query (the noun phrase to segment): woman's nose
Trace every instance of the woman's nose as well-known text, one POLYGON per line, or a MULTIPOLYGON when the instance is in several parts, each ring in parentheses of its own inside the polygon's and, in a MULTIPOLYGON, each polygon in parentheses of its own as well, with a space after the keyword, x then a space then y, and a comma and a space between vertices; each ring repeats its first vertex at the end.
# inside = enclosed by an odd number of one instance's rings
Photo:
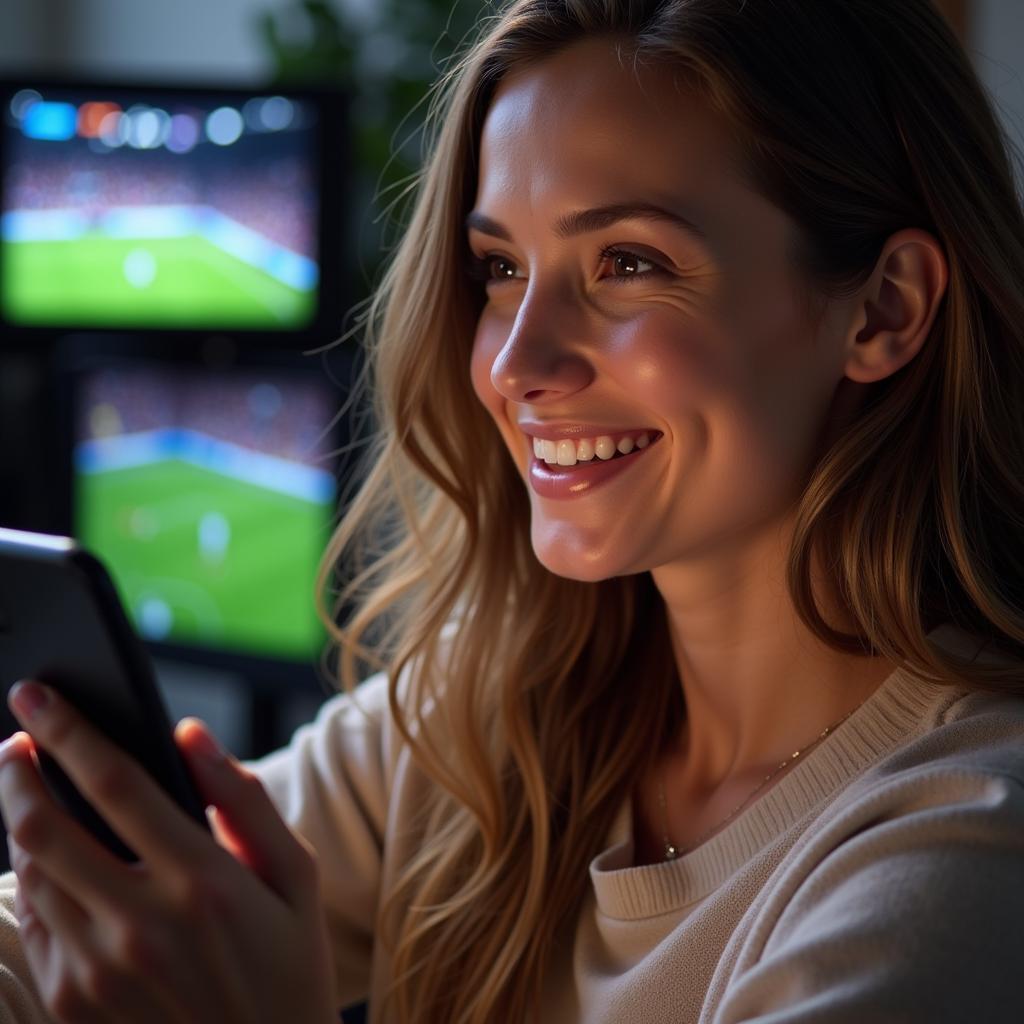
POLYGON ((593 370, 580 317, 574 316, 565 303, 539 302, 539 295, 535 298, 525 297, 517 311, 512 326, 494 358, 490 375, 493 387, 510 401, 536 401, 544 394, 559 396, 573 393, 587 386, 593 377, 593 370))

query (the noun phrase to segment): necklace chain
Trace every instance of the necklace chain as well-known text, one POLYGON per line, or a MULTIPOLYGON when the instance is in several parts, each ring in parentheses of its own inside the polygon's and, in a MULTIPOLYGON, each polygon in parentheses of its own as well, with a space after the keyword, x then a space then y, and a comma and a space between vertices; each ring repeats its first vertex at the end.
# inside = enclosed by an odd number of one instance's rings
MULTIPOLYGON (((861 706, 859 705, 837 722, 827 728, 809 745, 795 752, 768 775, 744 801, 740 804, 723 820, 701 835, 691 846, 690 850, 695 849, 707 838, 729 821, 783 768, 802 754, 809 750, 850 717, 861 706)), ((664 787, 661 778, 659 778, 659 801, 661 812, 665 860, 673 860, 686 851, 681 851, 669 841, 667 830, 667 814, 664 787)))

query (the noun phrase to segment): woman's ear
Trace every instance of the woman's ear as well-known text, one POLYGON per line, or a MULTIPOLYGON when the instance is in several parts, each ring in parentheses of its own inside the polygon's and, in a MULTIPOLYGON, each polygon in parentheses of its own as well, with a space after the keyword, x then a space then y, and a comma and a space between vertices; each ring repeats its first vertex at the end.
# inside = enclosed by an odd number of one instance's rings
POLYGON ((885 244, 874 272, 858 294, 847 338, 848 359, 843 372, 853 381, 871 383, 888 377, 910 362, 918 353, 926 341, 946 290, 948 279, 948 265, 941 244, 929 233, 920 229, 904 229, 892 235, 885 244))

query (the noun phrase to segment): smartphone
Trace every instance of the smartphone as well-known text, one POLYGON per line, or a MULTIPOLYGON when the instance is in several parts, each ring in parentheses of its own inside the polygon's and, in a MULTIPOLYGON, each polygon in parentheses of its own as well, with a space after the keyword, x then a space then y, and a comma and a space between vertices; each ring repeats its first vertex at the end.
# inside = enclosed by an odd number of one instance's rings
MULTIPOLYGON (((6 706, 6 693, 20 679, 34 679, 51 686, 99 730, 141 764, 177 804, 207 831, 211 831, 204 804, 173 737, 173 727, 161 696, 149 654, 128 619, 105 564, 72 538, 0 528, 0 686, 3 690, 5 719, 14 724, 5 735, 22 728, 6 706)), ((82 795, 53 757, 37 744, 39 768, 44 782, 57 803, 114 854, 128 863, 140 860, 82 795)))

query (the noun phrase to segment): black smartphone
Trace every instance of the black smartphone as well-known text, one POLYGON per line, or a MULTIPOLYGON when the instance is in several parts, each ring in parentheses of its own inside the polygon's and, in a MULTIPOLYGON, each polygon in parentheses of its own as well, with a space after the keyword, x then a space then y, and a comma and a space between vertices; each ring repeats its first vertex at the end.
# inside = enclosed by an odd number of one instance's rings
MULTIPOLYGON (((183 810, 209 832, 205 806, 173 737, 173 727, 157 685, 151 659, 129 620, 105 565, 72 538, 0 528, 0 680, 7 719, 15 725, 7 734, 20 727, 6 705, 6 694, 18 679, 34 679, 51 686, 107 737, 139 762, 183 810)), ((81 794, 53 757, 37 744, 40 773, 55 800, 105 846, 125 862, 140 860, 81 794)))

